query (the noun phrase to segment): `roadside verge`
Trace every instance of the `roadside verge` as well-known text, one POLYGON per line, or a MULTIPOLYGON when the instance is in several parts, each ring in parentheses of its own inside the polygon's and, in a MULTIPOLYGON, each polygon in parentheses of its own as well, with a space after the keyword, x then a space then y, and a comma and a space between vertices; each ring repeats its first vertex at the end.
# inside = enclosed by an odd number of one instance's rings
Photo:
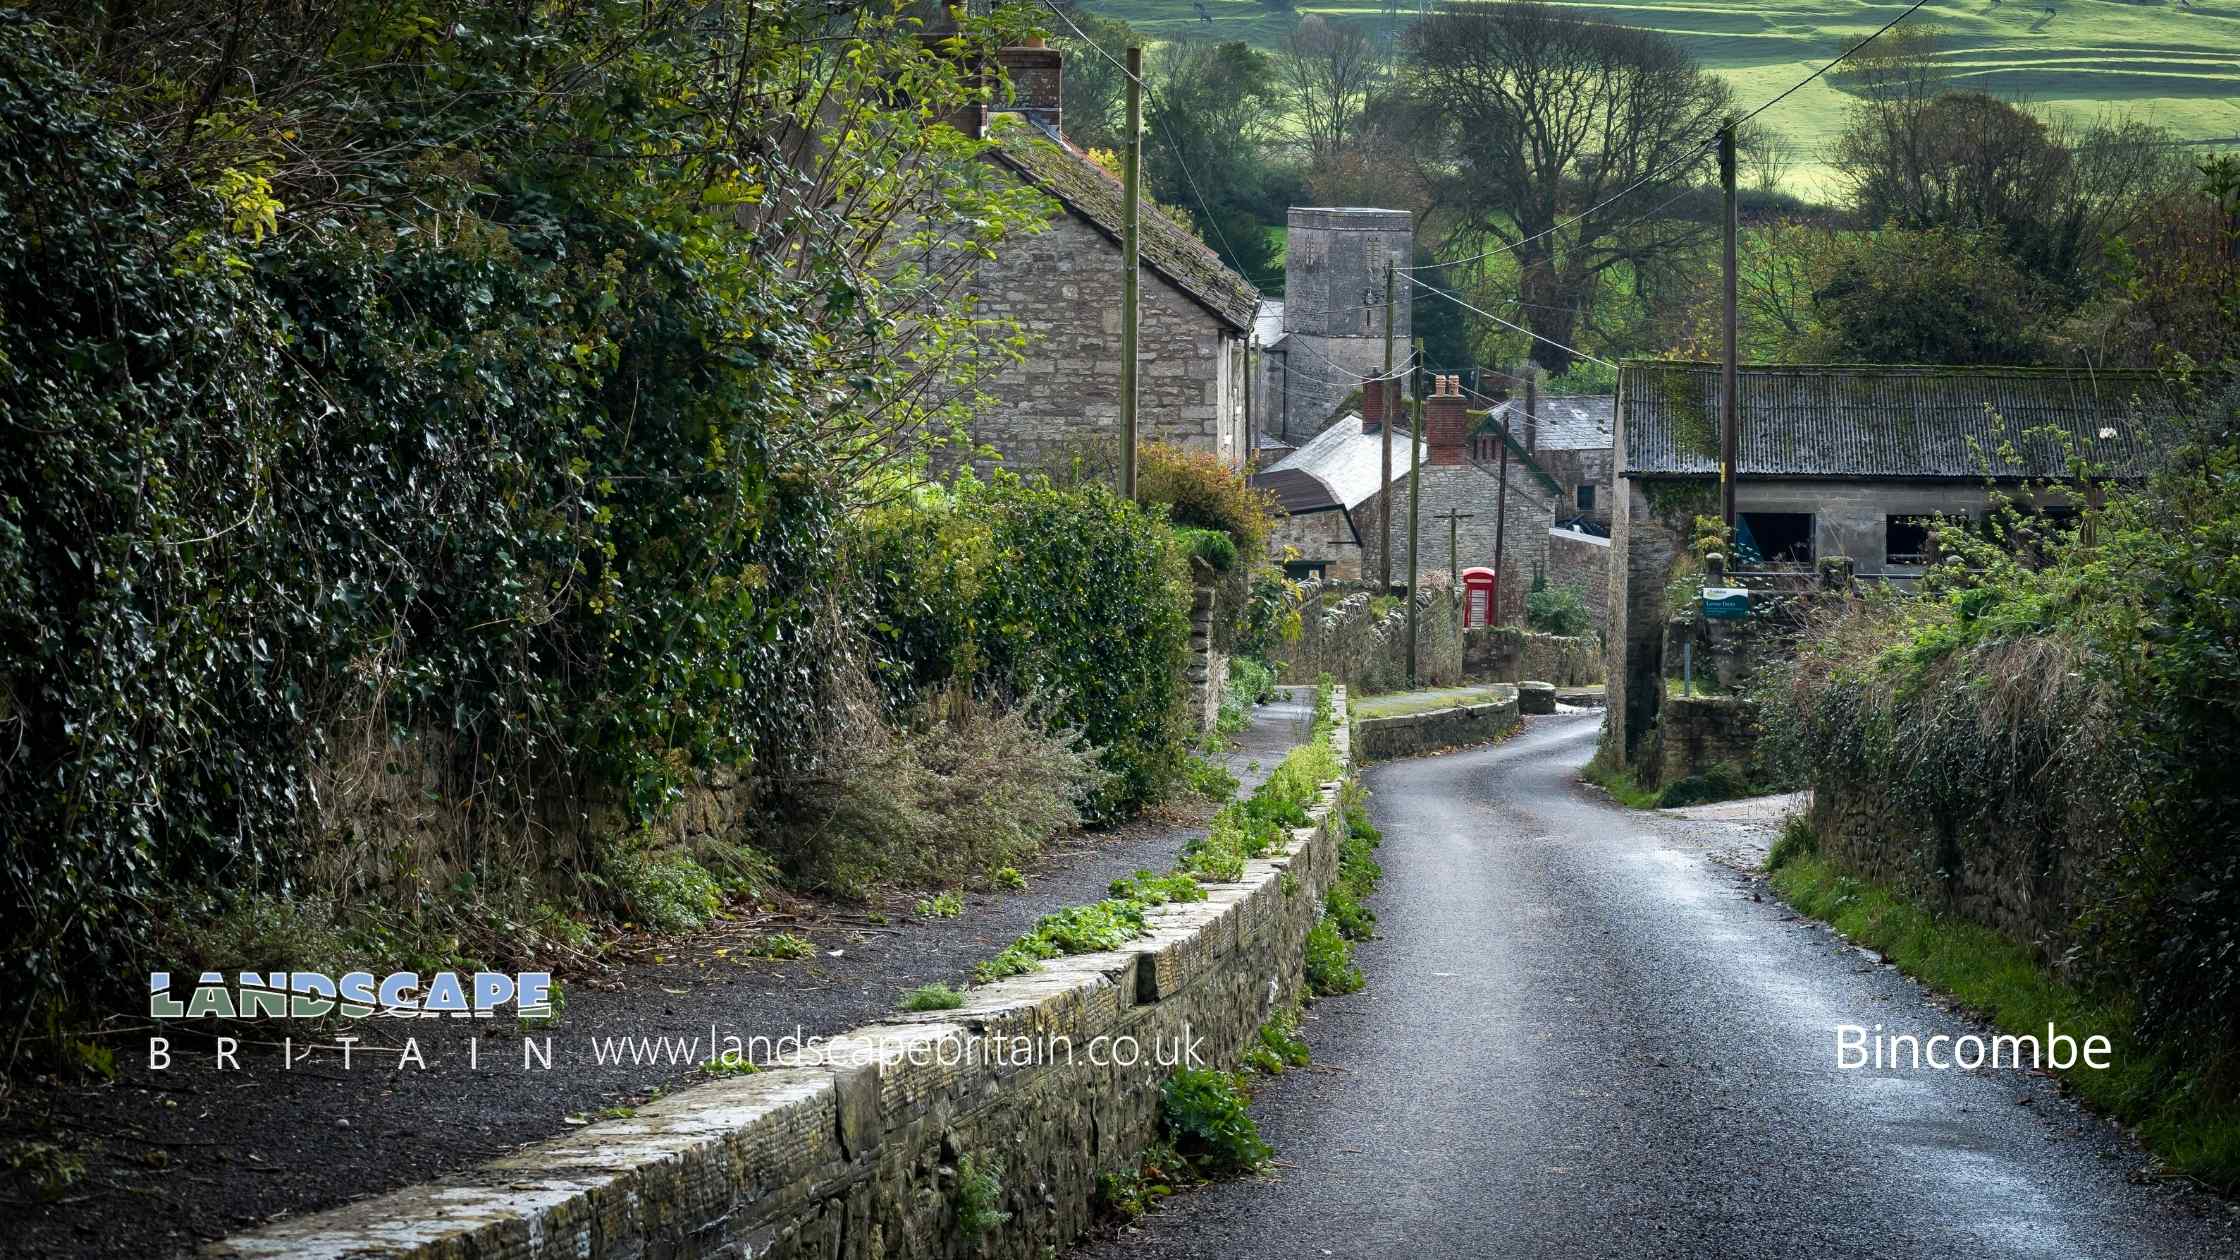
POLYGON ((1159 1128, 1162 1082, 1183 1058, 1210 1065, 1234 1063, 1268 1017, 1301 995, 1305 944, 1336 872, 1345 825, 1336 801, 1351 758, 1343 690, 1333 693, 1331 742, 1340 768, 1307 809, 1308 821, 1267 857, 1247 860, 1237 881, 1206 885, 1206 900, 1150 908, 1147 934, 1116 950, 1044 960, 1025 973, 971 990, 963 1007, 885 1021, 779 1055, 767 1070, 698 1086, 455 1177, 233 1237, 206 1250, 211 1257, 671 1257, 875 1255, 897 1247, 915 1255, 1020 1254, 1069 1243, 1090 1227, 1100 1175, 1132 1168, 1159 1128))

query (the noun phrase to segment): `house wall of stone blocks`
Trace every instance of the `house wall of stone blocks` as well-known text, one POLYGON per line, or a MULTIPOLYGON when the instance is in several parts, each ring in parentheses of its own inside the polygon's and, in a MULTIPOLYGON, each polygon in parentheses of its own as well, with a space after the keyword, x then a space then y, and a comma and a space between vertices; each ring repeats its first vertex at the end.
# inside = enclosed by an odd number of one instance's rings
MULTIPOLYGON (((1095 225, 1061 208, 1046 232, 1014 239, 983 269, 975 286, 983 315, 1016 319, 1028 339, 1023 360, 981 385, 989 399, 969 428, 975 442, 994 448, 1006 467, 1060 467, 1079 455, 1099 468, 1117 468, 1120 427, 1122 273, 1117 246, 1095 225)), ((1241 468, 1250 446, 1243 413, 1243 336, 1179 288, 1146 266, 1140 287, 1138 409, 1143 437, 1217 454, 1230 466, 1241 468)), ((984 469, 994 461, 975 460, 984 469)))
MULTIPOLYGON (((1532 574, 1547 564, 1555 498, 1521 461, 1511 461, 1508 472, 1508 495, 1502 504, 1498 467, 1471 463, 1448 465, 1427 464, 1423 469, 1418 516, 1420 540, 1419 581, 1447 583, 1450 568, 1495 567, 1496 505, 1505 507, 1508 522, 1501 540, 1508 572, 1500 587, 1500 603, 1506 622, 1522 623, 1532 574), (1456 523, 1454 551, 1449 550, 1449 525, 1443 514, 1456 510, 1473 518, 1456 523)), ((1374 495, 1353 511, 1362 533, 1361 561, 1363 574, 1373 579, 1380 571, 1381 537, 1376 527, 1382 495, 1374 495)), ((1407 568, 1409 489, 1404 477, 1393 485, 1393 581, 1404 582, 1407 568)))
POLYGON ((1587 607, 1597 635, 1607 637, 1609 630, 1609 573, 1612 547, 1610 539, 1563 529, 1550 530, 1546 574, 1550 586, 1571 586, 1578 590, 1587 607))

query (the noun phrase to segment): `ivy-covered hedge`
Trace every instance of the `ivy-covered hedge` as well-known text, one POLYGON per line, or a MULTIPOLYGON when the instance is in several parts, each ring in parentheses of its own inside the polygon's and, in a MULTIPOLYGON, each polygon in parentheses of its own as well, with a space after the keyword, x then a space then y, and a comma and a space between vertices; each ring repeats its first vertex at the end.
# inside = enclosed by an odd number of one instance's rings
POLYGON ((965 481, 952 493, 929 493, 910 505, 888 509, 868 519, 859 542, 859 567, 872 591, 874 670, 889 704, 904 709, 934 691, 954 685, 979 694, 1044 704, 1048 721, 1080 731, 1110 777, 1089 804, 1091 817, 1109 819, 1132 811, 1169 788, 1182 767, 1189 732, 1185 667, 1189 643, 1189 587, 1183 553, 1161 510, 1130 503, 1099 483, 1063 487, 999 474, 990 482, 965 481))
POLYGON ((901 9, 763 11, 678 6, 577 6, 492 17, 486 5, 370 3, 264 10, 170 0, 113 11, 49 3, 0 11, 0 991, 0 1011, 81 999, 141 961, 154 929, 244 897, 300 893, 341 734, 361 779, 434 769, 462 844, 440 871, 392 861, 389 873, 440 895, 531 877, 584 890, 601 855, 583 849, 595 807, 625 828, 659 817, 711 769, 785 767, 823 752, 821 711, 855 612, 838 568, 841 527, 864 468, 910 455, 908 423, 933 426, 973 380, 980 327, 943 300, 950 265, 868 267, 889 226, 828 211, 861 200, 925 227, 924 257, 975 252, 1035 216, 941 117, 978 93, 968 37, 934 50, 901 9), (807 177, 766 141, 825 93, 898 92, 926 108, 886 112, 807 177), (708 109, 731 73, 771 117, 708 109), (738 39, 724 59, 704 57, 710 22, 738 39))

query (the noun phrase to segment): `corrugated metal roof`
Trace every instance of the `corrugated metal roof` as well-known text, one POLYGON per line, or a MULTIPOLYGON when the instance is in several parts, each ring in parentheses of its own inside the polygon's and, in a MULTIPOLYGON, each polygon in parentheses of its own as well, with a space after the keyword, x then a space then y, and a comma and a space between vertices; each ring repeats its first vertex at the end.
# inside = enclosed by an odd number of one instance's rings
MULTIPOLYGON (((1377 494, 1382 485, 1382 434, 1361 432, 1362 421, 1358 412, 1345 414, 1303 446, 1252 479, 1255 485, 1275 493, 1285 511, 1294 515, 1343 508, 1349 511, 1377 494)), ((1395 426, 1392 431, 1393 473, 1396 482, 1413 471, 1411 434, 1406 428, 1395 426)))
MULTIPOLYGON (((1881 478, 2037 479, 2065 476, 2071 449, 2120 477, 2142 477, 2158 463, 2175 407, 2160 377, 2148 372, 1992 367, 1744 366, 1738 378, 1738 467, 1740 475, 1881 478)), ((1622 366, 1619 388, 1625 414, 1625 475, 1717 474, 1719 365, 1699 362, 1628 362, 1622 366)))
MULTIPOLYGON (((1582 450, 1611 447, 1612 439, 1615 396, 1542 397, 1536 404, 1538 419, 1536 448, 1551 450, 1582 450)), ((1514 432, 1522 433, 1523 411, 1521 399, 1512 399, 1493 408, 1478 428, 1478 433, 1491 433, 1498 430, 1504 413, 1508 414, 1514 432)))

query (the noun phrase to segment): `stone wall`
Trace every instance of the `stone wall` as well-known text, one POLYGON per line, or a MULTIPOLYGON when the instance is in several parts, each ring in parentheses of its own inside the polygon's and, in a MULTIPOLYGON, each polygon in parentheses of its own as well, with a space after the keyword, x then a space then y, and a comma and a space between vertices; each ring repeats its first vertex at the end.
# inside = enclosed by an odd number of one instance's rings
POLYGON ((1443 749, 1490 742, 1507 734, 1519 721, 1519 702, 1514 688, 1505 697, 1486 703, 1448 708, 1425 713, 1355 720, 1353 728, 1353 750, 1360 763, 1415 756, 1443 749))
MULTIPOLYGON (((1716 511, 1716 500, 1621 476, 1615 494, 1609 579, 1606 687, 1608 714, 1600 758, 1619 765, 1636 766, 1655 726, 1663 692, 1663 646, 1668 617, 1667 590, 1685 548, 1685 528, 1699 510, 1716 511)), ((1625 410, 1622 396, 1618 413, 1619 442, 1622 450, 1625 410)))
MULTIPOLYGON (((1314 683, 1323 672, 1356 691, 1371 693, 1406 690, 1406 606, 1396 597, 1382 601, 1387 611, 1377 612, 1379 602, 1371 591, 1350 584, 1309 584, 1301 612, 1302 635, 1297 641, 1276 647, 1273 663, 1286 683, 1314 683)), ((1456 685, 1463 679, 1461 603, 1446 587, 1426 585, 1418 594, 1418 685, 1426 687, 1456 685)))
MULTIPOLYGON (((984 264, 976 285, 983 315, 1017 319, 1029 337, 1024 359, 980 384, 990 398, 969 427, 974 442, 993 447, 1010 467, 1059 465, 1079 455, 1101 470, 1117 468, 1119 426, 1121 273, 1117 247, 1093 224, 1061 209, 1046 232, 1009 241, 997 258, 984 264)), ((1143 271, 1139 332, 1139 413, 1144 437, 1217 453, 1232 467, 1241 467, 1249 451, 1243 416, 1243 342, 1240 334, 1148 266, 1143 271)))
POLYGON ((1900 806, 1873 784, 1833 784, 1816 786, 1810 811, 1822 855, 1851 873, 1892 886, 1935 909, 1959 915, 2034 947, 2041 961, 2058 968, 2065 964, 2087 894, 2103 884, 2108 864, 2117 858, 2107 837, 2114 835, 2105 818, 2074 818, 2052 835, 2021 827, 1970 835, 1964 845, 1929 821, 1900 806))
POLYGON ((1218 590, 1213 586, 1199 586, 1194 589, 1190 614, 1191 632, 1187 677, 1193 701, 1193 715, 1201 732, 1213 729, 1217 721, 1226 686, 1226 657, 1221 648, 1216 624, 1219 603, 1218 590))
POLYGON ((1610 627, 1609 604, 1609 580, 1611 540, 1566 529, 1550 529, 1549 534, 1546 575, 1550 586, 1571 586, 1580 592, 1598 636, 1607 640, 1610 627))
MULTIPOLYGON (((212 1245, 204 1255, 239 1260, 339 1256, 423 1260, 742 1260, 1001 1257, 1034 1260, 1068 1246, 1091 1227, 1099 1175, 1133 1169, 1157 1131, 1162 1083, 1172 1069, 1145 1056, 1123 1066, 1116 1047, 1171 1047, 1194 1038, 1206 1063, 1232 1064, 1270 1013, 1302 993, 1301 947, 1335 872, 1342 826, 1334 780, 1282 853, 1249 862, 1241 882, 1209 887, 1206 902, 1155 908, 1152 934, 1118 951, 1050 960, 1031 973, 974 989, 959 1010, 898 1016, 782 1058, 764 1072, 702 1084, 450 1179, 286 1221, 212 1245), (957 1227, 957 1164, 967 1156, 1001 1178, 1005 1224, 972 1238, 957 1227), (1026 1044, 1049 1049, 1027 1063, 1005 1053, 1026 1044)), ((1334 740, 1344 759, 1350 746, 1341 694, 1334 740)))
POLYGON ((1464 678, 1470 681, 1493 681, 1514 683, 1527 680, 1544 681, 1560 687, 1599 685, 1604 681, 1603 647, 1595 638, 1554 636, 1526 632, 1514 626, 1471 627, 1464 632, 1464 678))
MULTIPOLYGON (((1339 405, 1365 377, 1381 374, 1387 355, 1383 299, 1387 263, 1409 266, 1413 259, 1412 217, 1407 211, 1370 208, 1293 207, 1287 215, 1282 349, 1262 358, 1272 382, 1262 389, 1278 406, 1262 410, 1262 428, 1296 445, 1303 444, 1327 425, 1339 405)), ((1410 344, 1413 287, 1400 277, 1394 287, 1394 325, 1391 331, 1394 361, 1405 360, 1410 344)))
MULTIPOLYGON (((1494 464, 1467 464, 1423 467, 1418 516, 1421 547, 1418 572, 1427 582, 1434 573, 1443 581, 1454 571, 1474 567, 1496 568, 1496 511, 1501 481, 1494 464), (1448 512, 1459 512, 1473 518, 1456 522, 1454 553, 1450 560, 1448 512)), ((1547 565, 1555 498, 1527 464, 1511 460, 1505 506, 1508 524, 1500 540, 1508 570, 1498 592, 1507 623, 1522 623, 1532 575, 1547 565)), ((1381 495, 1373 495, 1353 510, 1362 532, 1361 572, 1373 575, 1380 572, 1381 536, 1376 527, 1381 495)), ((1405 478, 1396 478, 1393 488, 1393 579, 1404 583, 1408 554, 1407 531, 1409 491, 1405 478)), ((1405 455, 1396 452, 1396 465, 1405 467, 1405 455)))
POLYGON ((1731 696, 1667 697, 1664 703, 1658 729, 1659 773, 1654 784, 1668 784, 1704 773, 1713 766, 1724 763, 1741 771, 1746 778, 1758 779, 1760 768, 1758 749, 1760 734, 1754 705, 1749 700, 1731 696))

